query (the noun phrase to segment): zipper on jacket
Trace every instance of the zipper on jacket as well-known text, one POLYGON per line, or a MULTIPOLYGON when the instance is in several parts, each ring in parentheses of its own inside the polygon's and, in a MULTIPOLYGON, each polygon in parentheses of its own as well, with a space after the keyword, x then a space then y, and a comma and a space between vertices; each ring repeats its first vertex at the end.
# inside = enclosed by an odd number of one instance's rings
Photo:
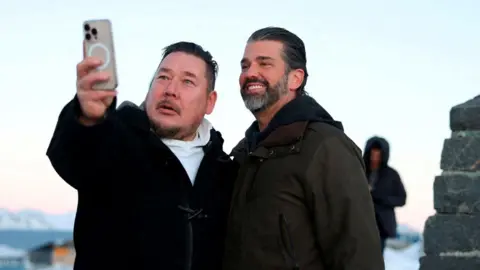
POLYGON ((254 157, 250 154, 249 153, 249 157, 251 164, 248 164, 247 175, 251 175, 248 177, 252 179, 247 188, 246 194, 246 198, 248 202, 252 199, 252 195, 255 188, 257 175, 261 164, 263 163, 264 159, 262 158, 254 157), (253 164, 253 168, 251 167, 253 164))
POLYGON ((298 270, 301 268, 300 267, 297 260, 295 251, 289 230, 288 225, 288 223, 285 215, 280 213, 279 217, 279 221, 281 240, 289 261, 290 266, 292 270, 298 270))

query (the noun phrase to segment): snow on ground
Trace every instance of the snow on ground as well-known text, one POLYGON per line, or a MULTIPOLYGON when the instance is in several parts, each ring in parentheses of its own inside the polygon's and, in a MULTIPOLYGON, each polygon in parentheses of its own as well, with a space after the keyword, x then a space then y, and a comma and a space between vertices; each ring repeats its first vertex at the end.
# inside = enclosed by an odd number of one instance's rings
POLYGON ((385 270, 419 270, 419 259, 422 253, 422 242, 418 242, 406 248, 401 250, 396 250, 388 248, 386 249, 384 254, 385 262, 385 270))
MULTIPOLYGON (((386 267, 385 270, 419 270, 419 259, 421 252, 421 243, 416 243, 405 249, 401 250, 396 250, 388 248, 386 249, 384 254, 386 267)), ((12 248, 4 245, 0 245, 0 259, 3 258, 21 257, 25 254, 24 251, 12 248)), ((70 270, 73 268, 69 266, 58 265, 47 268, 41 268, 41 270, 70 270)))
MULTIPOLYGON (((387 247, 384 254, 386 270, 419 270, 419 259, 422 253, 422 239, 421 234, 408 226, 400 224, 398 228, 398 236, 394 239, 390 239, 387 243, 387 247)), ((39 211, 27 210, 16 212, 11 212, 4 209, 0 209, 0 229, 72 229, 75 216, 75 212, 62 215, 51 215, 43 213, 39 211)), ((8 258, 17 258, 25 255, 25 251, 17 249, 4 245, 0 244, 0 260, 8 258)), ((67 269, 71 270, 71 267, 59 266, 50 267, 48 270, 62 270, 67 269)))
POLYGON ((25 255, 25 251, 18 249, 13 248, 6 245, 4 245, 0 244, 0 258, 15 258, 22 257, 25 255))

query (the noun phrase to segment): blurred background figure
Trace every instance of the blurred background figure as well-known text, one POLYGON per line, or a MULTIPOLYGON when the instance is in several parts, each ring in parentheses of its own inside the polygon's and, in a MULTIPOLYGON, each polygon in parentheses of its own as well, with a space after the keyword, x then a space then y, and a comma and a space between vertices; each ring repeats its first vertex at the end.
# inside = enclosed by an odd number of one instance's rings
POLYGON ((364 153, 364 160, 371 193, 375 209, 376 218, 381 240, 382 252, 385 247, 386 239, 392 237, 396 236, 397 223, 394 208, 404 206, 406 202, 406 192, 401 179, 397 171, 388 165, 390 151, 390 147, 387 140, 380 137, 374 136, 367 141, 364 153))

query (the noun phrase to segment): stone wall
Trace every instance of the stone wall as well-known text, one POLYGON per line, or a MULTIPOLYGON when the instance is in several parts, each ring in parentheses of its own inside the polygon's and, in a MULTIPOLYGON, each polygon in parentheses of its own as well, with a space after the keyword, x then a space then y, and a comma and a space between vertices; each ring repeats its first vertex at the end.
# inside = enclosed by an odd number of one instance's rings
MULTIPOLYGON (((452 131, 452 137, 445 140, 441 157, 441 164, 442 174, 436 177, 434 183, 434 207, 437 213, 427 219, 424 231, 424 250, 426 255, 420 259, 420 270, 480 270, 480 95, 464 103, 453 107, 450 112, 450 127, 452 131)), ((427 123, 424 128, 429 128, 427 123)))

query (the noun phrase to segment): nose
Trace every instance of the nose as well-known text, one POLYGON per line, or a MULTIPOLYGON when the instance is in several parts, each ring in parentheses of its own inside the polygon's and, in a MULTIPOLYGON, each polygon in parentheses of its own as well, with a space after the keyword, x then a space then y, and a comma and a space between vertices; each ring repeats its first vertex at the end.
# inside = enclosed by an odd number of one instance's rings
POLYGON ((257 78, 259 77, 259 68, 257 64, 256 63, 252 63, 250 66, 244 69, 243 74, 245 77, 250 78, 252 77, 257 78))
POLYGON ((178 96, 177 85, 177 84, 175 80, 171 80, 171 81, 167 86, 164 92, 164 95, 168 97, 171 97, 176 98, 178 96))
POLYGON ((244 87, 247 80, 257 80, 261 77, 259 72, 259 68, 254 64, 253 64, 248 67, 243 69, 239 78, 240 87, 244 87))

